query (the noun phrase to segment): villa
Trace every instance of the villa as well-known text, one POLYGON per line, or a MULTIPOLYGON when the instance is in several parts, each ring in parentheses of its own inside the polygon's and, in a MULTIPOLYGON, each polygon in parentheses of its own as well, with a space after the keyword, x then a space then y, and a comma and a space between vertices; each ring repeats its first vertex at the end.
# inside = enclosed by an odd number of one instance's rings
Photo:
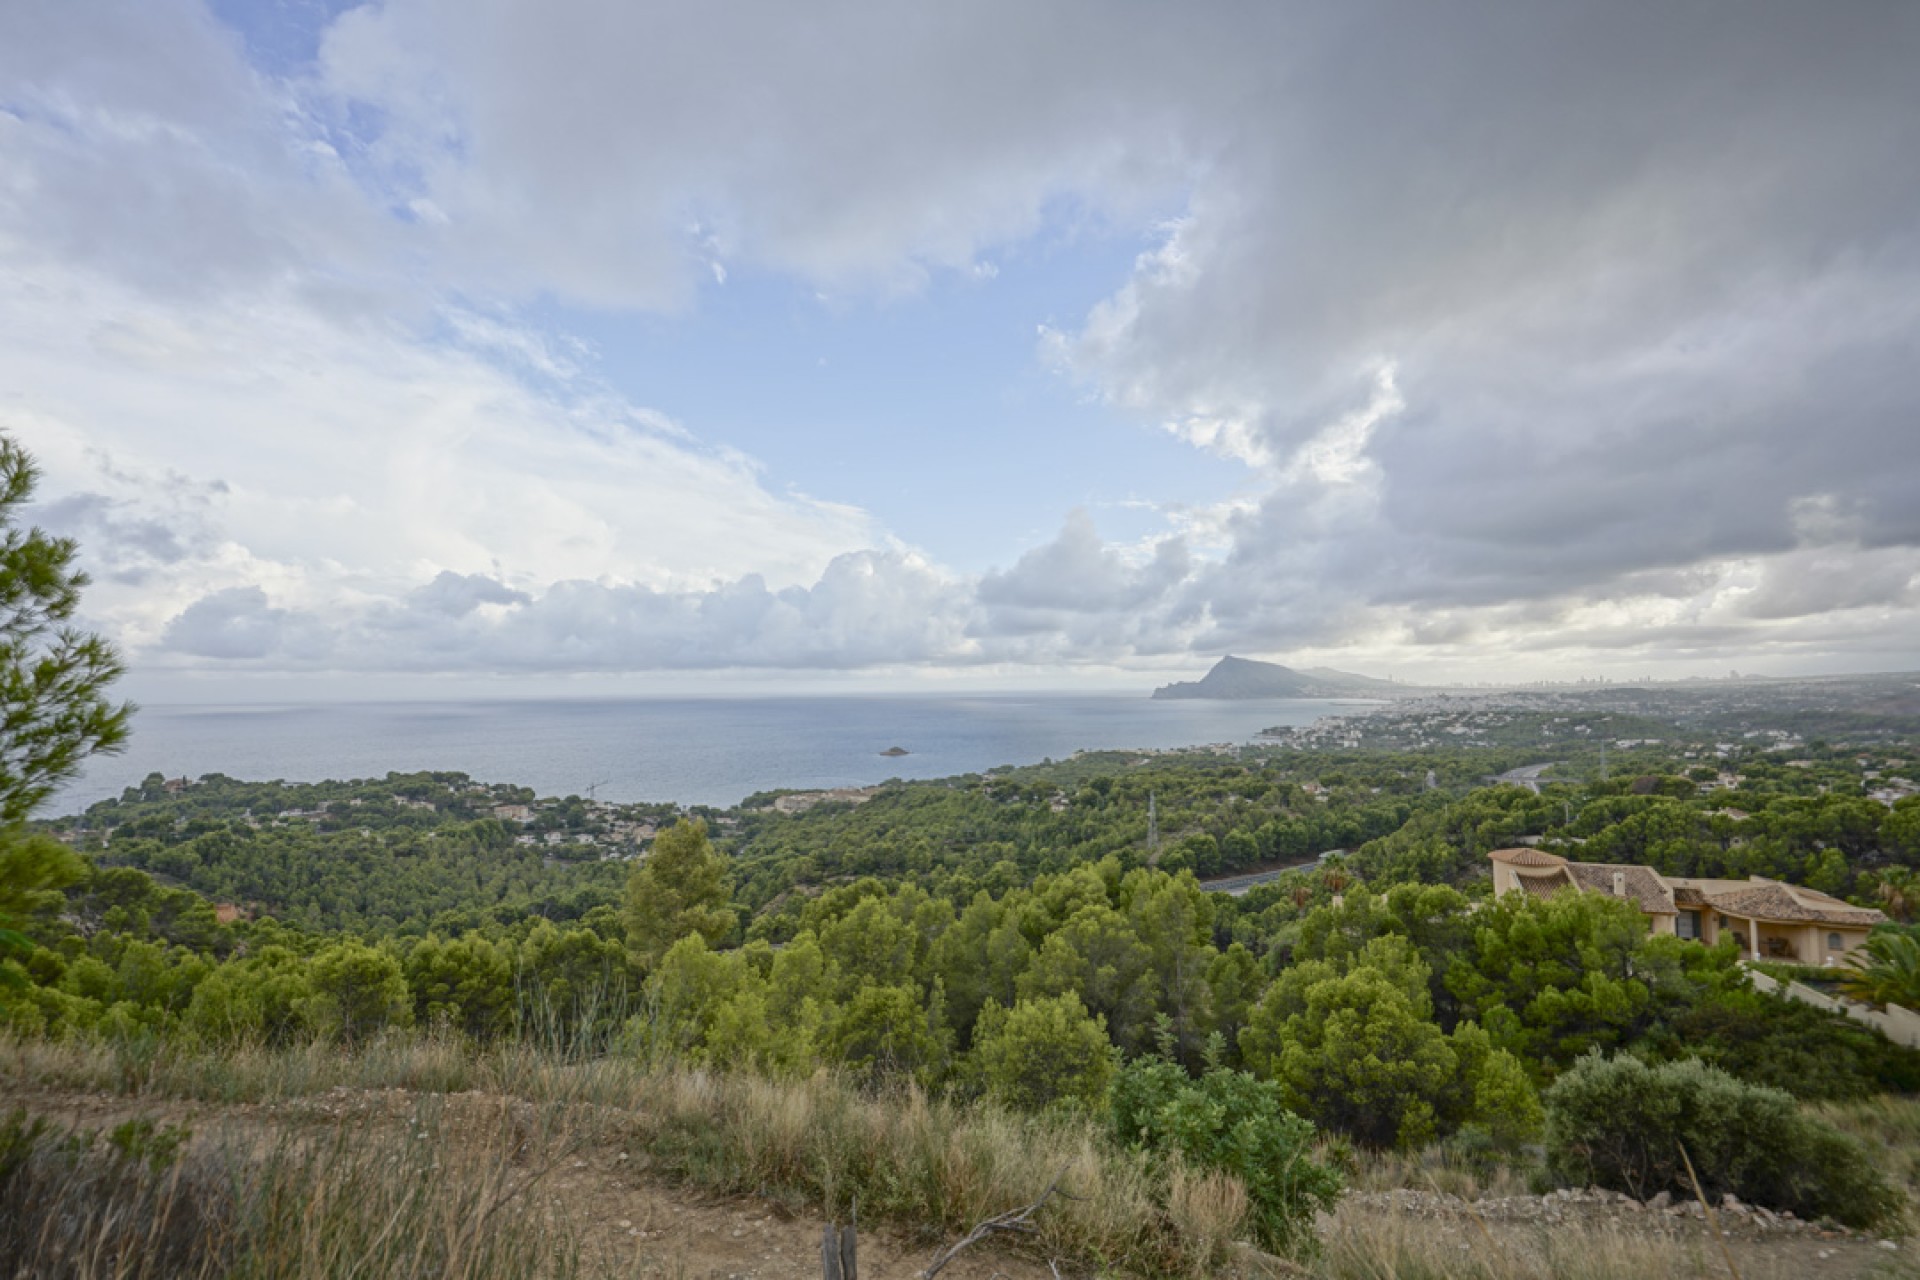
POLYGON ((1633 903, 1648 918, 1652 931, 1713 944, 1730 933, 1745 958, 1774 959, 1813 965, 1837 965, 1888 917, 1878 910, 1860 908, 1820 892, 1759 877, 1737 880, 1669 877, 1642 866, 1575 862, 1537 849, 1521 847, 1491 851, 1495 895, 1520 891, 1545 899, 1566 888, 1604 894, 1633 903))

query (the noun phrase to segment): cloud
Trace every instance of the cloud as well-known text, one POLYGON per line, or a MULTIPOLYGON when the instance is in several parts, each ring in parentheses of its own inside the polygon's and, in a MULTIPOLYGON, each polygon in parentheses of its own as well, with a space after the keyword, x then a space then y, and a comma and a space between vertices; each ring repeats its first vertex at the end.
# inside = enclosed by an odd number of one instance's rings
POLYGON ((562 0, 533 9, 504 1, 393 0, 348 11, 325 34, 315 91, 381 121, 357 168, 399 201, 426 200, 444 221, 436 234, 452 271, 510 290, 545 289, 598 305, 676 306, 704 279, 740 262, 794 274, 831 288, 910 289, 931 270, 972 273, 982 251, 1038 230, 1051 202, 1092 192, 1117 207, 1156 198, 1193 163, 1178 142, 1175 106, 1162 91, 1164 37, 1191 39, 1211 22, 1143 9, 1124 23, 1082 0, 1038 6, 999 0, 959 8, 844 4, 804 10, 773 3, 680 9, 562 0))
POLYGON ((204 595, 257 587, 278 607, 328 615, 403 604, 412 591, 441 610, 504 605, 561 581, 623 583, 676 592, 757 573, 775 590, 816 580, 834 557, 881 544, 883 533, 857 508, 768 490, 751 459, 703 444, 671 420, 632 405, 587 378, 528 380, 457 341, 435 341, 398 326, 343 325, 294 301, 259 300, 239 315, 215 305, 186 305, 71 270, 0 261, 0 289, 51 300, 40 308, 0 308, 0 382, 11 390, 0 421, 43 461, 46 523, 81 537, 83 558, 99 579, 87 607, 138 653, 204 595))
MULTIPOLYGON (((1389 644, 1399 614, 1479 613, 1479 624, 1416 622, 1422 636, 1459 635, 1495 652, 1510 605, 1603 601, 1637 622, 1641 644, 1691 650, 1637 605, 1651 575, 1693 574, 1716 585, 1688 596, 1696 613, 1730 612, 1714 643, 1768 645, 1772 631, 1748 623, 1881 604, 1910 611, 1906 555, 1919 544, 1920 368, 1911 358, 1920 323, 1920 171, 1903 160, 1920 100, 1910 61, 1920 53, 1920 15, 1887 8, 1832 24, 1787 6, 1762 6, 1733 30, 1704 7, 1671 7, 1656 18, 1604 8, 1394 10, 1391 38, 1366 39, 1380 12, 1354 5, 1316 57, 1250 91, 1242 127, 1223 121, 1221 155, 1131 279, 1071 329, 1047 334, 1049 356, 1111 404, 1249 468, 1258 511, 1236 515, 1225 565, 1200 569, 1195 587, 1218 623, 1201 645, 1389 644), (1795 552, 1809 490, 1844 499, 1852 541, 1795 552), (1381 413, 1380 369, 1392 368, 1392 411, 1381 413), (1365 419, 1369 429, 1339 443, 1337 425, 1365 419), (1744 565, 1764 583, 1739 587, 1744 565)), ((1583 623, 1548 622, 1525 640, 1579 653, 1583 623)))
POLYGON ((483 605, 507 606, 526 603, 531 599, 526 593, 514 590, 483 574, 461 574, 443 570, 424 586, 413 590, 406 599, 413 610, 456 618, 464 617, 483 605))
POLYGON ((313 618, 270 605, 265 591, 258 587, 236 587, 214 592, 194 602, 168 623, 161 643, 165 649, 194 657, 222 660, 311 659, 323 656, 327 642, 322 629, 313 618))
POLYGON ((1173 537, 1156 545, 1150 563, 1130 566, 1115 549, 1103 542, 1086 510, 1077 508, 1070 512, 1062 532, 1052 541, 1023 553, 1009 571, 985 575, 978 592, 982 603, 1012 609, 1076 612, 1106 612, 1143 607, 1156 601, 1185 577, 1191 564, 1182 540, 1173 537))
POLYGON ((234 659, 263 669, 392 672, 470 671, 512 674, 722 668, 849 669, 894 662, 970 663, 985 660, 985 649, 963 632, 970 607, 967 591, 910 554, 862 552, 835 557, 813 584, 773 590, 756 574, 697 590, 658 590, 638 584, 562 580, 533 593, 511 590, 487 576, 442 573, 398 602, 380 601, 334 611, 274 605, 260 587, 229 588, 195 601, 165 624, 161 657, 234 659))
POLYGON ((310 277, 352 273, 363 281, 405 248, 403 229, 366 200, 322 131, 310 126, 288 86, 272 83, 248 66, 239 38, 193 0, 112 0, 80 7, 52 0, 20 0, 0 13, 0 152, 8 163, 0 187, 0 246, 24 247, 37 257, 81 261, 163 296, 200 299, 310 277))
POLYGON ((197 2, 22 3, 0 15, 0 419, 48 463, 46 523, 80 537, 101 581, 87 604, 119 638, 156 661, 427 671, 1138 662, 1231 649, 1365 663, 1878 654, 1917 659, 1920 459, 1920 169, 1913 165, 1920 10, 1750 4, 1735 24, 1716 6, 1197 5, 1114 14, 1091 1, 643 7, 582 0, 380 0, 328 21, 311 62, 270 73, 197 2), (784 491, 751 460, 596 382, 592 347, 529 318, 546 301, 672 313, 724 281, 801 280, 825 298, 910 291, 947 272, 979 291, 1034 246, 1068 244, 1088 224, 1152 235, 1153 245, 1075 321, 1045 315, 1040 354, 1110 410, 1233 463, 1241 478, 1212 501, 1165 504, 1166 528, 1109 544, 1082 510, 1004 569, 968 576, 932 564, 854 505, 784 491))

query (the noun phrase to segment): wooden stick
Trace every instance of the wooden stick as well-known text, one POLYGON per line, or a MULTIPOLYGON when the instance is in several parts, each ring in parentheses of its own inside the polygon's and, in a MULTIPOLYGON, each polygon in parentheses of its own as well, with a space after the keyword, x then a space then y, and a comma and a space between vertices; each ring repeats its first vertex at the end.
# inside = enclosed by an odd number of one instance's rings
POLYGON ((1729 1246, 1717 1220, 1717 1216, 1707 1200, 1684 1143, 1676 1142, 1696 1195, 1703 1208, 1707 1220, 1719 1244, 1729 1271, 1734 1280, 1742 1280, 1732 1255, 1729 1246))
POLYGON ((823 1270, 823 1280, 841 1280, 841 1268, 837 1225, 830 1222, 824 1226, 821 1250, 823 1270))

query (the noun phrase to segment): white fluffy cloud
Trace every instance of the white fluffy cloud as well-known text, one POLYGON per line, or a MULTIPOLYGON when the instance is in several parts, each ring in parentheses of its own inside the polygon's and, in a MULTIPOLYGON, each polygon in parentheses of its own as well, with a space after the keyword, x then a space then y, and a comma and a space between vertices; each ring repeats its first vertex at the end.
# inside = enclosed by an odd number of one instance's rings
POLYGON ((584 384, 540 392, 461 345, 423 344, 388 326, 342 326, 295 304, 258 304, 237 316, 213 307, 189 308, 63 271, 0 266, 0 287, 48 300, 37 310, 0 309, 0 379, 14 394, 4 424, 33 448, 48 472, 42 522, 80 537, 99 580, 88 605, 133 647, 250 658, 277 651, 270 628, 246 622, 271 607, 337 618, 400 599, 445 614, 464 588, 473 608, 510 607, 562 580, 682 591, 756 575, 778 587, 813 583, 836 556, 883 540, 859 510, 768 490, 750 460, 703 447, 675 425, 584 384), (186 612, 208 598, 221 602, 214 614, 186 612), (476 596, 474 575, 497 585, 476 596))

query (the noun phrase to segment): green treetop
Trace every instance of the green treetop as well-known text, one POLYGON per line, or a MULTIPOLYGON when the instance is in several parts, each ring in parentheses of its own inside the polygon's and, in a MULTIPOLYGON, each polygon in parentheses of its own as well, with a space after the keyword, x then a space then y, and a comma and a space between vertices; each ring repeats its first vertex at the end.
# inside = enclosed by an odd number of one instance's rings
POLYGON ((728 904, 724 859, 712 848, 704 822, 683 820, 657 837, 646 861, 630 876, 626 893, 625 916, 630 954, 643 969, 652 970, 676 941, 690 934, 698 934, 710 945, 717 945, 732 932, 737 917, 728 904))

